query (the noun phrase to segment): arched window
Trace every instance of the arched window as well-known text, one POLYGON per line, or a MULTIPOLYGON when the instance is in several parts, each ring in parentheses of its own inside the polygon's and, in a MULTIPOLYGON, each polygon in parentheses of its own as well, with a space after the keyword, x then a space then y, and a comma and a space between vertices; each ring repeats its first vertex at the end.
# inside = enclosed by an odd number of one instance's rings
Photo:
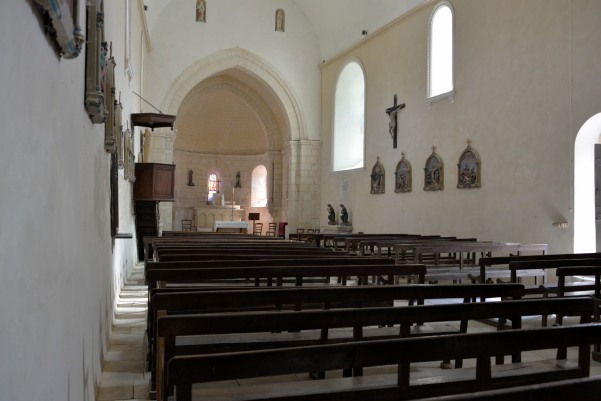
POLYGON ((434 9, 430 17, 428 45, 428 91, 427 96, 429 102, 449 97, 452 100, 454 94, 453 75, 453 12, 451 4, 445 1, 438 4, 434 9))
POLYGON ((252 173, 251 200, 251 207, 267 207, 267 170, 265 166, 259 165, 254 169, 252 173))
POLYGON ((365 80, 362 67, 356 62, 352 61, 343 68, 338 78, 335 93, 335 109, 333 143, 333 171, 339 171, 355 169, 364 167, 364 126, 365 104, 365 80))
POLYGON ((214 194, 219 192, 220 188, 219 187, 220 181, 215 173, 211 173, 209 176, 207 183, 208 199, 209 203, 213 200, 213 196, 214 194))

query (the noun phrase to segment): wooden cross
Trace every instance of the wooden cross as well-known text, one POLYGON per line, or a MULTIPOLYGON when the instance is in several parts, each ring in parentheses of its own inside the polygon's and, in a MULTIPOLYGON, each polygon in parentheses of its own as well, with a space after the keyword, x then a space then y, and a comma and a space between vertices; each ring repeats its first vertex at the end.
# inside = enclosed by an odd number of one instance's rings
POLYGON ((401 109, 405 107, 404 103, 397 106, 397 96, 395 93, 394 98, 394 102, 393 106, 386 109, 386 112, 389 116, 389 132, 393 140, 393 148, 397 148, 397 114, 401 109))

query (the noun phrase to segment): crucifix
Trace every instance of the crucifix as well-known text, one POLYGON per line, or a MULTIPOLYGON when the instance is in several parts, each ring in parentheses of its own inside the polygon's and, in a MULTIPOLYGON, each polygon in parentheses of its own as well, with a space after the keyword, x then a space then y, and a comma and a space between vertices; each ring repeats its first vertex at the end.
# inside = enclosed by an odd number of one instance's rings
POLYGON ((397 106, 397 96, 395 93, 394 98, 394 102, 393 106, 386 109, 386 112, 389 116, 389 132, 393 140, 393 148, 397 148, 397 113, 406 106, 404 103, 397 106))

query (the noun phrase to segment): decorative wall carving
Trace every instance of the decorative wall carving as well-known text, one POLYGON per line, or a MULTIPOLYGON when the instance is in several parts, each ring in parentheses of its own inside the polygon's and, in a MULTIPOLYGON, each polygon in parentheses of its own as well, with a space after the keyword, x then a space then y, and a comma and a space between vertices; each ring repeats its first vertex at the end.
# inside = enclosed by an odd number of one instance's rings
POLYGON ((103 0, 91 0, 87 2, 87 30, 86 53, 86 84, 85 107, 93 123, 98 124, 104 123, 106 110, 105 101, 105 88, 104 73, 107 59, 108 48, 107 44, 104 40, 104 23, 103 0))
POLYGON ((68 1, 46 0, 34 0, 37 5, 43 11, 48 22, 45 27, 58 49, 58 53, 63 57, 67 59, 71 59, 75 58, 80 54, 84 39, 81 28, 77 21, 78 0, 68 1))
POLYGON ((403 152, 401 153, 402 157, 398 163, 395 171, 395 192, 399 193, 412 192, 412 168, 410 163, 405 157, 405 153, 403 152))
POLYGON ((462 153, 457 164, 458 168, 458 179, 457 188, 465 189, 480 188, 481 184, 481 161, 478 154, 471 146, 471 140, 467 139, 467 148, 462 153))
POLYGON ((378 155, 376 164, 373 166, 371 176, 370 174, 371 180, 371 187, 370 194, 381 194, 385 193, 385 171, 384 166, 380 163, 380 159, 378 155))
POLYGON ((444 190, 444 164, 442 159, 436 152, 436 147, 432 146, 432 154, 428 158, 425 165, 424 172, 425 170, 424 190, 429 191, 444 190))

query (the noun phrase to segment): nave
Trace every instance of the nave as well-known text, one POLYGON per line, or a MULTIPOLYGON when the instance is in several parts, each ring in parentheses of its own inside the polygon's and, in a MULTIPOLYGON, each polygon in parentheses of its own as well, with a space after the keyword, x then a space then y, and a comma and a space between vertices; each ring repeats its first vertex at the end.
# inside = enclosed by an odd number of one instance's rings
MULTIPOLYGON (((147 287, 144 283, 144 263, 137 263, 127 279, 117 299, 117 310, 111 332, 108 350, 103 360, 101 380, 98 388, 97 401, 117 401, 128 400, 149 401, 149 386, 150 372, 145 371, 145 355, 146 349, 145 331, 147 323, 147 304, 148 294, 147 287)), ((265 381, 261 378, 256 380, 249 379, 207 384, 216 388, 227 386, 242 386, 265 381)), ((541 327, 541 317, 537 317, 524 320, 524 328, 534 328, 541 327)), ((489 331, 491 326, 475 322, 470 325, 468 332, 489 331)), ((550 358, 550 351, 544 351, 524 354, 524 359, 535 358, 550 358)), ((601 376, 601 363, 591 360, 590 376, 601 376)), ((424 364, 423 371, 435 373, 441 369, 438 364, 424 364)), ((427 300, 425 304, 442 304, 459 301, 455 300, 427 300)), ((308 375, 295 375, 297 381, 310 380, 308 375)))

